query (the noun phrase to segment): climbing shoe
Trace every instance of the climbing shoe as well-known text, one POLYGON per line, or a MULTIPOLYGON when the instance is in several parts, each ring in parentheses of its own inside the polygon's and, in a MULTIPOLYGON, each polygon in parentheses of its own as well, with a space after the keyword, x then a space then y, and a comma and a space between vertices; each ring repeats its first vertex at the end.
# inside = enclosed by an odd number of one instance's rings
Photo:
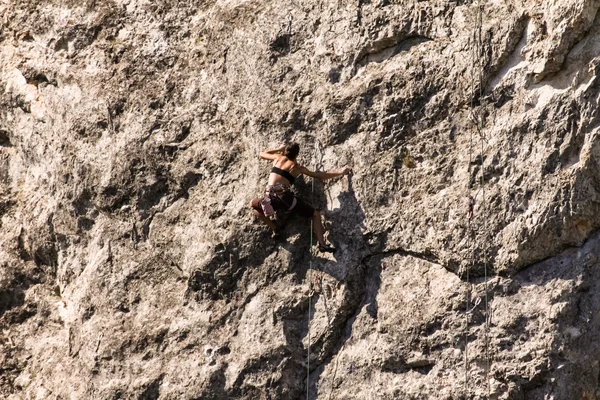
POLYGON ((275 241, 282 241, 283 239, 283 235, 278 231, 272 231, 271 234, 271 239, 273 239, 275 241))
POLYGON ((335 253, 336 250, 337 249, 330 245, 323 245, 319 243, 318 245, 318 249, 320 252, 327 253, 335 253))

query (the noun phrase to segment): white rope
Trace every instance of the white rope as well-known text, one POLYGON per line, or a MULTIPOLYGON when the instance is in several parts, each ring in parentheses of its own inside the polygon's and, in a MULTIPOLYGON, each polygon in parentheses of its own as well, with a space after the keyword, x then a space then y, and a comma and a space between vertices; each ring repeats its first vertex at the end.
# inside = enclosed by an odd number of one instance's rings
MULTIPOLYGON (((309 272, 308 276, 309 286, 310 291, 309 292, 308 317, 308 333, 307 356, 307 375, 306 382, 307 380, 306 391, 306 399, 309 400, 310 376, 310 358, 311 336, 311 318, 312 296, 314 290, 312 287, 313 283, 312 274, 312 260, 313 238, 314 221, 311 216, 310 231, 310 247, 309 272)), ((314 179, 313 177, 311 187, 311 195, 314 202, 314 179)))
MULTIPOLYGON (((480 187, 475 197, 469 197, 474 200, 481 191, 482 197, 482 206, 486 204, 485 177, 484 157, 485 151, 485 144, 489 144, 483 132, 483 120, 479 115, 474 115, 474 97, 475 93, 474 84, 475 81, 474 72, 476 61, 478 66, 479 100, 483 99, 483 68, 482 53, 483 45, 482 38, 483 6, 479 0, 477 4, 478 11, 476 19, 476 25, 473 32, 471 80, 471 111, 472 121, 479 137, 480 145, 479 155, 481 172, 480 183, 480 187)), ((484 227, 483 250, 485 303, 484 301, 485 310, 484 339, 485 354, 486 398, 489 400, 491 393, 490 376, 489 376, 491 365, 489 349, 489 319, 488 276, 487 265, 488 267, 487 248, 487 244, 489 236, 489 232, 484 227)), ((479 297, 473 307, 470 307, 470 297, 471 285, 469 277, 469 267, 467 267, 466 277, 467 283, 465 337, 465 397, 468 397, 469 383, 468 335, 469 317, 470 313, 480 304, 481 300, 479 297)), ((470 188, 471 174, 473 129, 470 130, 469 151, 469 166, 468 170, 469 182, 467 188, 468 192, 470 188)), ((472 248, 472 263, 474 266, 475 258, 475 241, 473 241, 472 248)), ((472 237, 473 231, 469 219, 468 236, 472 237)))

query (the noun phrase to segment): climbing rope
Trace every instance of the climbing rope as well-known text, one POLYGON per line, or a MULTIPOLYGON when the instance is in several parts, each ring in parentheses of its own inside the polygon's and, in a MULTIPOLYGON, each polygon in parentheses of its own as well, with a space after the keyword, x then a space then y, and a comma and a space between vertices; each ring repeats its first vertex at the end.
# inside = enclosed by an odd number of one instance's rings
MULTIPOLYGON (((471 94, 470 105, 470 110, 473 127, 470 131, 469 146, 469 159, 467 193, 470 193, 471 185, 471 170, 473 147, 473 130, 476 129, 479 137, 480 144, 479 157, 481 164, 480 188, 475 197, 469 195, 468 236, 471 242, 472 254, 471 266, 466 268, 466 279, 467 283, 466 296, 465 331, 465 382, 464 387, 465 397, 468 397, 469 383, 468 330, 469 324, 469 314, 482 302, 478 298, 471 310, 471 296, 470 267, 474 267, 476 245, 471 224, 471 218, 473 214, 475 202, 480 192, 482 193, 482 204, 486 203, 484 157, 485 152, 484 143, 489 143, 483 132, 483 120, 479 115, 474 113, 475 107, 474 103, 475 91, 475 68, 476 62, 478 68, 479 100, 483 99, 483 67, 482 54, 483 44, 482 40, 483 6, 479 0, 477 4, 478 10, 472 40, 471 94)), ((489 372, 491 366, 489 348, 489 312, 487 258, 487 243, 489 236, 488 231, 484 229, 483 248, 484 280, 485 302, 484 301, 485 312, 484 336, 485 358, 485 368, 487 399, 490 399, 491 392, 489 372)))
MULTIPOLYGON (((311 318, 312 296, 313 289, 312 268, 313 235, 314 223, 313 219, 311 217, 310 228, 310 253, 308 277, 309 287, 308 317, 308 332, 307 355, 307 375, 306 382, 307 380, 306 391, 306 399, 309 400, 310 378, 310 358, 311 336, 311 318)), ((311 200, 315 201, 314 200, 314 177, 311 183, 311 200)))
MULTIPOLYGON (((469 316, 471 311, 470 298, 471 294, 470 271, 475 261, 475 244, 473 239, 473 230, 471 224, 471 218, 474 211, 474 204, 475 198, 470 195, 471 187, 471 180, 473 144, 473 128, 471 128, 469 138, 469 156, 467 185, 466 190, 469 201, 469 212, 467 220, 468 226, 467 230, 468 244, 471 249, 472 258, 471 265, 466 266, 466 274, 465 278, 467 283, 465 297, 466 298, 465 307, 464 349, 464 397, 468 399, 469 387, 469 340, 468 336, 469 322, 469 316)), ((471 45, 471 52, 472 63, 470 71, 470 83, 471 87, 470 102, 470 114, 474 109, 475 79, 474 74, 476 54, 475 45, 471 45)), ((472 39, 475 44, 475 30, 472 39)))
MULTIPOLYGON (((488 262, 487 255, 487 246, 486 246, 489 235, 487 229, 484 232, 484 245, 483 249, 484 267, 484 281, 485 303, 485 317, 484 336, 484 340, 486 363, 485 372, 486 376, 487 398, 490 399, 490 381, 489 374, 490 370, 489 343, 488 337, 489 329, 489 312, 488 289, 488 279, 487 266, 488 262)), ((485 193, 485 186, 484 177, 483 160, 482 163, 482 173, 481 177, 482 191, 482 201, 484 205, 486 200, 485 193)), ((483 156, 483 141, 481 141, 481 153, 483 156)))
MULTIPOLYGON (((307 393, 306 396, 307 400, 309 400, 310 369, 310 358, 311 336, 311 318, 312 296, 312 262, 313 230, 313 221, 311 218, 310 231, 310 248, 311 254, 309 262, 309 278, 308 276, 309 288, 308 315, 308 333, 307 356, 307 379, 306 377, 307 385, 306 389, 307 393)), ((314 192, 314 181, 313 179, 312 187, 314 192)))
MULTIPOLYGON (((490 370, 489 339, 489 310, 488 287, 488 273, 487 269, 488 263, 487 255, 488 251, 487 246, 489 235, 488 229, 484 229, 483 249, 484 267, 484 279, 485 311, 484 340, 486 362, 485 371, 486 379, 487 399, 489 399, 491 394, 490 379, 490 370)), ((483 49, 482 33, 483 17, 483 4, 478 0, 477 4, 478 8, 478 22, 477 27, 478 31, 477 40, 478 38, 479 66, 479 100, 482 101, 483 97, 483 61, 482 57, 483 49)), ((485 171, 483 163, 484 147, 484 141, 487 142, 483 130, 483 118, 477 118, 477 125, 480 138, 481 180, 482 204, 486 204, 485 179, 485 171)))

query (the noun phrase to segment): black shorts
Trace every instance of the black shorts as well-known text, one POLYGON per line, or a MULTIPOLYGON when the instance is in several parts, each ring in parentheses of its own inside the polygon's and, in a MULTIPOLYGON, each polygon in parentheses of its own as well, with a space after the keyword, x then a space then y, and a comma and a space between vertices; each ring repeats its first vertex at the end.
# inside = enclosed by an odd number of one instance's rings
MULTIPOLYGON (((275 211, 289 211, 304 218, 311 218, 315 212, 314 208, 300 198, 295 196, 293 192, 289 191, 285 191, 282 196, 278 197, 275 196, 271 197, 271 203, 275 211), (288 209, 293 203, 295 197, 296 203, 292 210, 288 209)), ((260 203, 264 198, 255 198, 252 202, 252 207, 260 213, 263 214, 263 212, 260 203)))
POLYGON ((312 206, 305 202, 300 198, 296 197, 297 202, 293 209, 292 208, 291 212, 304 218, 310 218, 314 215, 315 210, 312 206))

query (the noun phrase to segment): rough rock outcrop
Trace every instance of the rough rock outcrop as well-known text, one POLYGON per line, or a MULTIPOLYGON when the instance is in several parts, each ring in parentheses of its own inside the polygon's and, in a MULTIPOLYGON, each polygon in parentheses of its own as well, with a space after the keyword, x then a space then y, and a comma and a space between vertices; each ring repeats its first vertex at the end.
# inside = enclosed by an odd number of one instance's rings
POLYGON ((0 3, 0 238, 0 396, 9 399, 478 399, 600 399, 599 375, 600 193, 600 21, 598 0, 417 1, 297 2, 222 0, 201 2, 126 0, 53 1, 9 0, 0 3), (308 222, 280 215, 281 239, 274 239, 251 216, 247 203, 262 191, 269 165, 256 156, 261 150, 292 138, 301 144, 301 162, 311 168, 328 169, 347 164, 355 168, 352 176, 322 183, 305 179, 296 190, 323 211, 331 242, 339 248, 334 257, 313 250, 308 222), (467 220, 469 195, 475 198, 473 219, 467 220))

